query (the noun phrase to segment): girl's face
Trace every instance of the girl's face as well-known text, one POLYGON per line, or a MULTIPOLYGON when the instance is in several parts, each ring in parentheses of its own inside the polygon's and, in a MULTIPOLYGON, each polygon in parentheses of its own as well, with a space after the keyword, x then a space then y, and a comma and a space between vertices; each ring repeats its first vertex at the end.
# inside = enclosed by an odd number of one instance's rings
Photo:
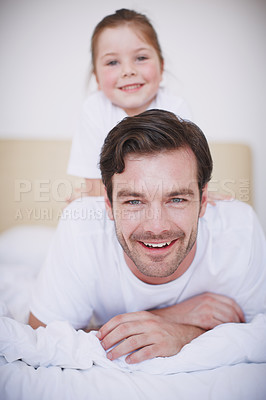
POLYGON ((146 110, 156 96, 160 82, 162 78, 163 67, 155 49, 143 39, 135 33, 133 29, 125 25, 114 28, 106 28, 99 36, 96 50, 95 69, 95 73, 99 89, 103 91, 107 98, 115 105, 121 108, 130 116, 138 114, 146 110))

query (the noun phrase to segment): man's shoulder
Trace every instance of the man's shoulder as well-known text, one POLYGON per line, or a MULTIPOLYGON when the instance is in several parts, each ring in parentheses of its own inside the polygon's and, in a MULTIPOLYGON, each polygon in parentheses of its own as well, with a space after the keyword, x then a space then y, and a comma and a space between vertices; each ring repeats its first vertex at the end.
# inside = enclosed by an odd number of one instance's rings
POLYGON ((215 206, 208 204, 205 214, 199 221, 198 241, 199 247, 206 250, 206 246, 208 243, 208 248, 214 258, 217 268, 220 268, 221 262, 223 266, 225 260, 233 257, 235 265, 239 265, 239 260, 246 263, 250 256, 251 249, 254 238, 254 232, 259 232, 259 226, 252 207, 245 203, 236 200, 230 201, 217 201, 215 206))
POLYGON ((217 201, 214 206, 208 204, 206 212, 201 221, 209 226, 210 226, 213 232, 218 231, 237 230, 248 229, 253 227, 254 211, 252 207, 246 203, 236 200, 232 200, 228 201, 224 200, 225 201, 217 201))

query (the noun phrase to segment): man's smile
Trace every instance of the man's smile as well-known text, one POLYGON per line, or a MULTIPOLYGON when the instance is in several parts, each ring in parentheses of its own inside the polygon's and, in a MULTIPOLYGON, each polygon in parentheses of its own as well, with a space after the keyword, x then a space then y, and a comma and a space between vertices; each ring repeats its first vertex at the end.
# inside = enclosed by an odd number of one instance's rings
POLYGON ((147 249, 154 250, 162 250, 167 248, 168 249, 179 239, 173 239, 175 240, 170 240, 162 242, 150 242, 138 241, 142 246, 143 247, 147 249))
POLYGON ((145 243, 143 244, 147 247, 156 248, 160 248, 164 247, 169 246, 171 242, 166 242, 164 243, 145 243))

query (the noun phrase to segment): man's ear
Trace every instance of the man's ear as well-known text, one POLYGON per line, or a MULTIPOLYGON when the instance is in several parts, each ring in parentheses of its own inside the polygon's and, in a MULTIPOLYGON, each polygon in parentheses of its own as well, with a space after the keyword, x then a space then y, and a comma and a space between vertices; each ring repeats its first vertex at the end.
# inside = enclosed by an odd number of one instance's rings
POLYGON ((112 207, 111 203, 107 195, 107 192, 105 187, 104 190, 104 197, 105 205, 107 213, 107 214, 110 220, 114 220, 113 214, 112 207))
POLYGON ((208 201, 208 184, 206 184, 203 189, 202 192, 201 206, 200 210, 199 217, 203 217, 205 213, 208 201))

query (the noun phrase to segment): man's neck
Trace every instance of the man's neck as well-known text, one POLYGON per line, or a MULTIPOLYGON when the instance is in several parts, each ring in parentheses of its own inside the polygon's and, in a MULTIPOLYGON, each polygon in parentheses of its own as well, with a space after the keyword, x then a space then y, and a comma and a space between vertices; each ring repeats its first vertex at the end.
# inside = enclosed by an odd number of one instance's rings
POLYGON ((185 273, 192 263, 194 259, 196 252, 196 241, 192 248, 188 254, 178 267, 176 271, 172 274, 170 276, 164 277, 155 277, 147 276, 142 273, 138 269, 131 259, 129 258, 125 252, 124 253, 124 257, 127 264, 129 268, 136 277, 142 281, 149 284, 155 285, 164 284, 172 281, 179 278, 181 276, 185 273))

